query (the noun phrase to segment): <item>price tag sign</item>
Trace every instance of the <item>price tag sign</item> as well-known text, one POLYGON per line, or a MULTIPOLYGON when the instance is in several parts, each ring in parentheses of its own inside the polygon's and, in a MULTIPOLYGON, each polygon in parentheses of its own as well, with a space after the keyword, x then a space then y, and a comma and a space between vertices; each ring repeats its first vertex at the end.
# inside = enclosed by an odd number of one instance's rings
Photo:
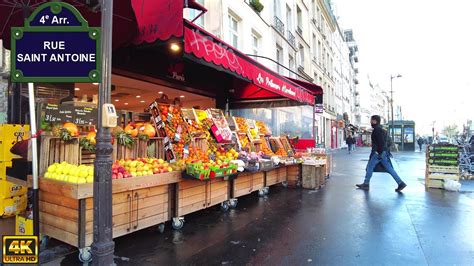
POLYGON ((61 107, 57 104, 47 104, 47 105, 45 108, 45 121, 53 123, 57 123, 62 122, 62 119, 59 114, 59 107, 61 107))
POLYGON ((25 22, 24 27, 12 27, 11 50, 11 74, 13 82, 100 82, 101 73, 100 56, 100 28, 90 27, 79 11, 69 4, 64 2, 47 2, 34 10, 33 14, 25 22))

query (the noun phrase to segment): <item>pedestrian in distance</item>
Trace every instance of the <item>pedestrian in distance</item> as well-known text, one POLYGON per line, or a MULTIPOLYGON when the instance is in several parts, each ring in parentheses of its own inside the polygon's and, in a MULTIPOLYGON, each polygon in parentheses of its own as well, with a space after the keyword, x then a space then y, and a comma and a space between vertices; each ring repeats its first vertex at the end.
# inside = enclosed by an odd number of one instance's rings
POLYGON ((355 151, 356 150, 357 140, 354 134, 352 137, 352 145, 353 143, 352 147, 352 151, 355 151))
POLYGON ((419 146, 420 151, 421 153, 422 149, 424 141, 423 137, 420 136, 417 141, 417 142, 419 146))
POLYGON ((351 134, 348 134, 347 138, 346 139, 346 143, 348 146, 348 152, 350 155, 353 148, 354 140, 351 134))
POLYGON ((382 128, 380 124, 381 118, 377 115, 373 115, 371 118, 371 125, 373 129, 371 136, 372 144, 372 150, 370 156, 369 161, 366 168, 366 173, 365 177, 364 182, 360 184, 356 184, 357 188, 365 190, 369 190, 370 184, 370 180, 377 165, 377 164, 381 163, 387 172, 391 175, 398 185, 398 187, 394 190, 397 192, 401 192, 407 185, 403 182, 394 169, 390 161, 390 144, 389 140, 388 132, 382 128))

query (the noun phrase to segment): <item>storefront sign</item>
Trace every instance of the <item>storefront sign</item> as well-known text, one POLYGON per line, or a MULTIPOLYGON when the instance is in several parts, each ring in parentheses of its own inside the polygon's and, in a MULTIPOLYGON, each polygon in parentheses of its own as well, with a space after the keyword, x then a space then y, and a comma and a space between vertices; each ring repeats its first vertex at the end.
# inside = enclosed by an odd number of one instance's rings
POLYGON ((71 105, 48 104, 45 108, 45 122, 57 123, 72 122, 78 125, 92 125, 96 124, 97 112, 97 108, 85 107, 75 107, 71 105))
POLYGON ((237 74, 261 88, 296 101, 308 104, 313 105, 315 101, 314 95, 309 92, 299 85, 272 72, 257 62, 246 57, 234 49, 223 44, 216 38, 205 32, 190 25, 186 25, 184 34, 185 42, 185 52, 192 55, 226 69, 237 74))
POLYGON ((38 7, 26 21, 24 27, 12 27, 11 42, 12 53, 11 58, 12 78, 13 82, 100 82, 101 77, 100 56, 100 28, 88 27, 88 23, 72 5, 62 2, 49 2, 38 7))

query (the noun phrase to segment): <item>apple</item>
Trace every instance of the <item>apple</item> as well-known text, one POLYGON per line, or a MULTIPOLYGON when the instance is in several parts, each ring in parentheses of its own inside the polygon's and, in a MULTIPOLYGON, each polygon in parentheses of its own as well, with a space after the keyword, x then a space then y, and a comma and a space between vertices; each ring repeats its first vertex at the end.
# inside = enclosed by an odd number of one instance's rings
POLYGON ((122 173, 118 173, 117 176, 118 180, 119 179, 125 178, 124 177, 122 173))

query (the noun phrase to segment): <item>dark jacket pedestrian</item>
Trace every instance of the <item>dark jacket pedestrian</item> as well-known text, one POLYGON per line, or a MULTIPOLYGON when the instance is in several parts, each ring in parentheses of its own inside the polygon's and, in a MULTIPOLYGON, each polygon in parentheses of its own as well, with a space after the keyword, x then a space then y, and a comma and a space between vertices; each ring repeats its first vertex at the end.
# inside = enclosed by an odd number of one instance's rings
POLYGON ((419 137, 417 141, 417 142, 419 146, 420 151, 421 153, 422 149, 424 143, 424 139, 421 137, 419 137))
POLYGON ((346 139, 346 143, 348 146, 348 152, 350 155, 353 149, 353 147, 355 143, 355 139, 349 134, 346 139))
POLYGON ((363 183, 355 185, 360 189, 369 190, 370 180, 375 169, 377 164, 381 163, 385 169, 393 178, 397 182, 398 186, 395 190, 396 192, 400 192, 407 186, 401 179, 393 168, 389 157, 389 153, 388 132, 383 129, 380 124, 381 118, 377 115, 373 115, 371 118, 371 123, 373 130, 371 137, 372 143, 372 150, 369 161, 366 168, 366 175, 363 183))

